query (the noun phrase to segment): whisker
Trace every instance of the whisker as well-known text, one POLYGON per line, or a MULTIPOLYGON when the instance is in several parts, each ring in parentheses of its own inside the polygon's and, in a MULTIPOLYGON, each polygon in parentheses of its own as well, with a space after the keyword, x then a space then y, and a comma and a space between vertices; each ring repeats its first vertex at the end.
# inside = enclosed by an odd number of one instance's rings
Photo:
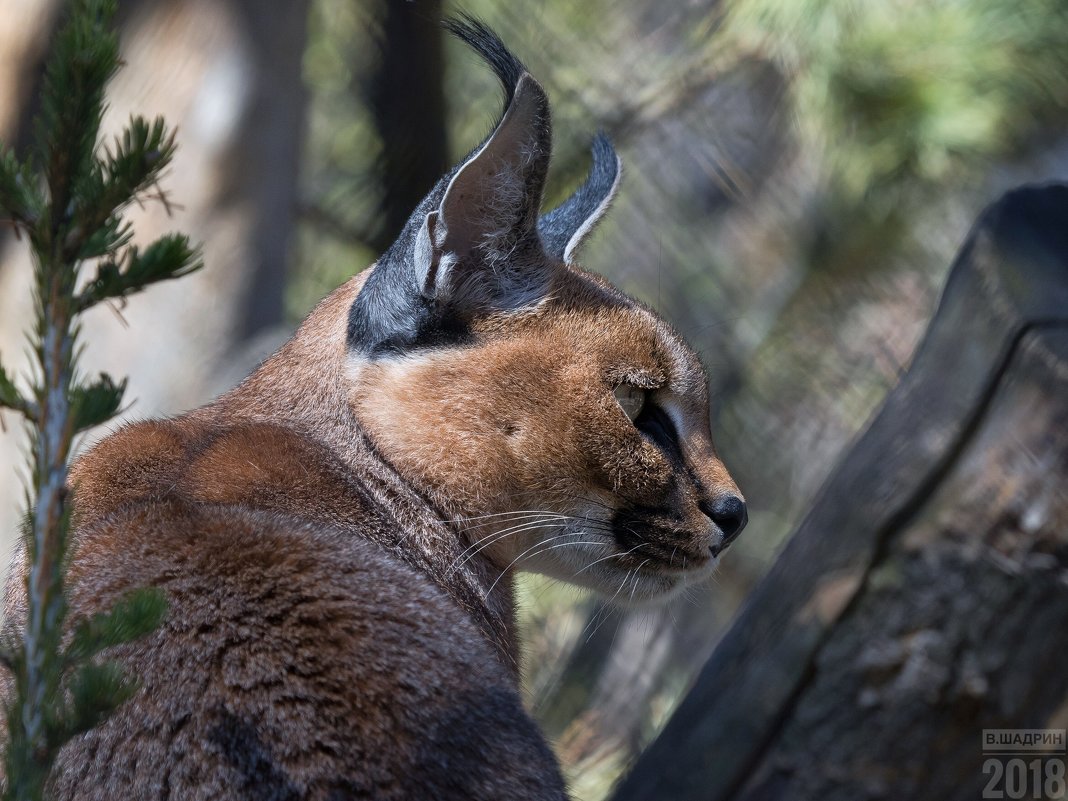
POLYGON ((460 554, 455 561, 453 566, 448 569, 453 570, 460 567, 466 562, 488 547, 501 541, 506 538, 526 531, 556 527, 560 524, 553 522, 531 522, 527 521, 507 528, 500 532, 495 533, 475 543, 460 554))
POLYGON ((699 597, 694 587, 690 586, 687 586, 682 589, 681 597, 690 604, 695 607, 699 607, 699 597))
MULTIPOLYGON (((478 525, 492 525, 496 518, 517 518, 527 516, 531 517, 550 516, 568 516, 561 513, 544 510, 511 510, 513 511, 481 515, 469 516, 449 519, 445 522, 454 523, 463 523, 478 520, 489 520, 490 522, 478 525)), ((468 530, 468 526, 460 530, 468 530)))
POLYGON ((570 535, 566 532, 545 539, 516 556, 501 572, 497 579, 491 584, 484 597, 488 597, 500 579, 509 572, 514 565, 529 552, 541 546, 561 538, 570 535))
POLYGON ((475 542, 458 555, 450 569, 451 570, 457 569, 472 558, 489 547, 511 536, 530 530, 535 530, 539 528, 552 529, 560 524, 554 523, 528 522, 511 527, 503 531, 493 534, 475 542))
MULTIPOLYGON (((567 536, 571 536, 572 532, 566 532, 546 539, 515 557, 494 581, 483 597, 488 598, 495 586, 506 573, 521 559, 533 550, 554 540, 567 536)), ((536 555, 550 551, 556 548, 583 545, 603 545, 603 542, 591 541, 573 541, 556 545, 537 551, 536 555)))
POLYGON ((601 562, 611 558, 617 557, 621 558, 625 556, 629 555, 642 546, 645 543, 640 543, 624 553, 615 552, 600 558, 588 564, 576 572, 576 576, 593 566, 601 562))
POLYGON ((574 519, 569 516, 552 513, 546 513, 542 514, 518 514, 507 518, 495 520, 487 521, 471 526, 461 528, 460 531, 465 532, 472 531, 489 526, 505 524, 515 522, 519 523, 524 522, 547 520, 570 520, 574 519))
MULTIPOLYGON (((612 604, 629 581, 631 574, 637 570, 637 569, 627 571, 622 582, 617 590, 609 600, 604 604, 604 608, 610 610, 612 604)), ((608 613, 606 612, 605 616, 599 624, 595 627, 586 640, 587 645, 599 629, 608 618, 608 613)))
POLYGON ((454 565, 450 566, 449 570, 455 569, 485 548, 502 540, 506 537, 542 526, 547 527, 570 521, 582 523, 583 527, 594 532, 608 533, 609 529, 605 523, 601 521, 579 518, 567 515, 556 515, 554 517, 530 518, 521 521, 472 544, 462 551, 456 558, 454 565))
POLYGON ((640 569, 651 560, 646 559, 635 569, 634 582, 628 603, 633 603, 634 592, 635 592, 638 585, 639 575, 640 569))
POLYGON ((611 611, 607 604, 602 601, 598 603, 589 619, 579 633, 579 637, 586 633, 602 614, 607 616, 611 611))
POLYGON ((554 512, 542 511, 544 512, 518 512, 500 513, 493 515, 488 515, 484 517, 502 517, 507 519, 501 520, 493 520, 475 525, 459 529, 464 532, 500 523, 519 522, 550 519, 572 521, 602 526, 607 526, 607 522, 585 517, 580 517, 554 512))
POLYGON ((546 525, 544 526, 557 525, 562 522, 572 519, 566 516, 561 516, 553 519, 531 518, 521 520, 515 524, 493 533, 482 539, 475 542, 465 550, 476 549, 488 541, 487 540, 495 541, 503 535, 506 535, 529 526, 546 525))

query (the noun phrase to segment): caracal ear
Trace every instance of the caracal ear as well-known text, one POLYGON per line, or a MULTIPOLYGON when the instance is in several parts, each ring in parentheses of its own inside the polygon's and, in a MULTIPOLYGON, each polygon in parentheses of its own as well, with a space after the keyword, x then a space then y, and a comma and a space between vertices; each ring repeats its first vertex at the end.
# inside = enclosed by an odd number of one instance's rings
POLYGON ((592 165, 585 182, 562 204, 541 217, 538 226, 545 250, 551 256, 568 264, 573 264, 577 248, 583 243, 606 212, 618 189, 621 173, 621 162, 607 136, 600 132, 593 140, 591 145, 592 165))
POLYGON ((505 91, 505 103, 498 123, 482 145, 440 180, 415 209, 396 241, 383 253, 349 308, 347 342, 351 349, 373 358, 462 342, 469 336, 471 323, 483 314, 531 307, 546 297, 561 260, 547 256, 539 238, 537 221, 551 150, 550 106, 542 88, 490 29, 471 17, 445 20, 445 28, 473 49, 493 70, 505 91))
POLYGON ((549 104, 544 90, 526 71, 519 78, 505 113, 489 139, 462 164, 448 185, 438 207, 426 214, 416 239, 414 262, 417 284, 425 298, 463 313, 514 309, 536 303, 548 290, 553 264, 544 255, 536 225, 551 153, 551 130, 549 104))

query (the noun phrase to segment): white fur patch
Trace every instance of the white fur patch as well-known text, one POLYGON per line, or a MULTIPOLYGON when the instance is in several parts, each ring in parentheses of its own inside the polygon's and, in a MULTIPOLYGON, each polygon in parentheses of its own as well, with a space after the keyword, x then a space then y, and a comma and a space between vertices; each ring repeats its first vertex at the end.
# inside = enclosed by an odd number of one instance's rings
POLYGON ((563 258, 565 263, 569 265, 573 263, 575 252, 584 240, 608 210, 618 191, 622 174, 622 163, 620 158, 616 155, 616 174, 612 185, 601 202, 594 211, 573 234, 566 245, 563 258))

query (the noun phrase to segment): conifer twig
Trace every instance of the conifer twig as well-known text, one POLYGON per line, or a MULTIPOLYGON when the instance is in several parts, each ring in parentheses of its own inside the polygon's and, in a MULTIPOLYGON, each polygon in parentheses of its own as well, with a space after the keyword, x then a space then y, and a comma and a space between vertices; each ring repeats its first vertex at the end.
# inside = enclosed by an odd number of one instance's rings
POLYGON ((36 159, 22 159, 0 146, 0 214, 27 235, 34 257, 36 314, 31 346, 36 363, 27 397, 0 364, 0 406, 16 410, 29 421, 32 437, 32 498, 25 528, 28 561, 27 610, 22 647, 3 654, 2 662, 14 675, 14 696, 8 699, 5 800, 36 801, 43 799, 52 764, 65 741, 96 724, 134 692, 136 677, 124 677, 114 664, 96 659, 105 648, 123 643, 154 629, 165 614, 165 599, 152 589, 135 592, 107 614, 77 624, 72 641, 64 650, 62 638, 68 630, 64 578, 72 504, 67 465, 75 435, 108 419, 118 412, 126 385, 105 375, 85 384, 76 373, 77 315, 98 302, 119 300, 155 282, 184 275, 201 266, 196 252, 185 236, 168 235, 140 250, 131 244, 132 230, 122 219, 122 210, 153 188, 173 155, 175 143, 162 118, 150 123, 136 116, 110 146, 100 147, 99 132, 106 83, 119 67, 117 36, 110 27, 116 0, 73 0, 46 67, 36 133, 36 159), (96 277, 77 292, 79 271, 88 259, 97 259, 96 277))

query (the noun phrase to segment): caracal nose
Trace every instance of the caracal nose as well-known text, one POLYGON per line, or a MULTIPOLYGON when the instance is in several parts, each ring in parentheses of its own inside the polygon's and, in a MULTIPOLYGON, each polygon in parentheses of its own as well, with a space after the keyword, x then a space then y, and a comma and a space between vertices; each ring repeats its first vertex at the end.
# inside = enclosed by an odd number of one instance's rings
POLYGON ((718 553, 726 548, 741 532, 747 523, 748 517, 746 505, 742 499, 736 495, 731 494, 722 496, 711 502, 704 502, 700 504, 701 509, 721 530, 723 537, 722 541, 712 548, 718 553))

